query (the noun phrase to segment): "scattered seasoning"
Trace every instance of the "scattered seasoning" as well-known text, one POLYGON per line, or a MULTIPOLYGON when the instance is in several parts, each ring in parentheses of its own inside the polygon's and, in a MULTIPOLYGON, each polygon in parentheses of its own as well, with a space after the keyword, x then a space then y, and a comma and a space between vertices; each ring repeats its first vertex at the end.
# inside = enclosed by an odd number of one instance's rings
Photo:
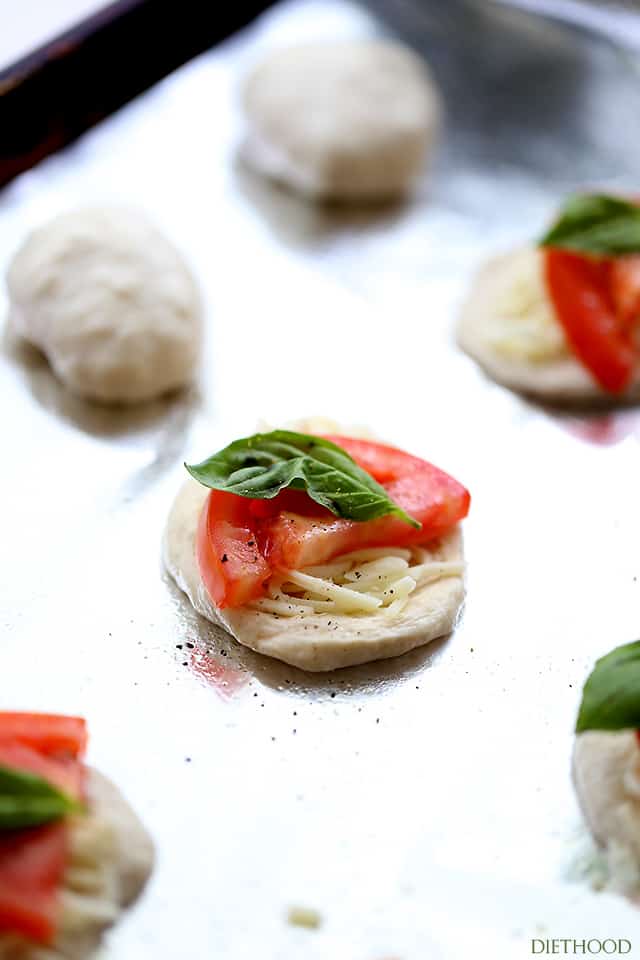
POLYGON ((176 649, 181 650, 183 649, 183 645, 181 644, 176 644, 176 649))
POLYGON ((318 929, 322 923, 322 917, 319 911, 312 908, 301 906, 292 906, 288 908, 287 917, 287 922, 291 925, 305 928, 311 930, 318 929))
POLYGON ((186 644, 187 648, 192 649, 194 649, 195 645, 191 642, 187 642, 186 644))
POLYGON ((226 657, 228 656, 226 649, 221 649, 220 652, 221 656, 226 657))
POLYGON ((191 757, 186 757, 185 760, 185 762, 190 763, 192 759, 191 757))
POLYGON ((256 545, 254 540, 251 540, 247 542, 247 545, 251 547, 256 545))
POLYGON ((182 664, 184 666, 188 666, 188 661, 183 661, 182 664))
POLYGON ((226 553, 222 556, 221 562, 224 563, 228 562, 228 557, 226 553))

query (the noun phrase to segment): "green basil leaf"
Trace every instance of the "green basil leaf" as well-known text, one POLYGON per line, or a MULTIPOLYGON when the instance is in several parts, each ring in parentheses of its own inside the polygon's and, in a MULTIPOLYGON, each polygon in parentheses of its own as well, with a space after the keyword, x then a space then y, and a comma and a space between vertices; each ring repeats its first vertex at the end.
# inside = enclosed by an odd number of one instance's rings
POLYGON ((561 248, 598 256, 613 256, 640 252, 640 207, 620 198, 601 194, 572 196, 567 202, 553 225, 539 242, 540 246, 561 248))
POLYGON ((0 830, 18 829, 37 826, 63 817, 81 809, 81 805, 76 801, 37 775, 0 765, 0 830))
POLYGON ((583 732, 589 730, 603 730, 612 731, 624 729, 640 729, 640 641, 636 641, 617 648, 597 661, 593 670, 586 682, 576 725, 576 732, 583 732))
POLYGON ((271 499, 288 486, 306 491, 309 496, 337 516, 356 521, 366 521, 393 514, 418 529, 422 525, 411 517, 390 499, 385 490, 340 447, 320 437, 289 431, 277 430, 266 434, 259 434, 236 441, 198 465, 185 465, 190 474, 204 486, 250 498, 271 499))

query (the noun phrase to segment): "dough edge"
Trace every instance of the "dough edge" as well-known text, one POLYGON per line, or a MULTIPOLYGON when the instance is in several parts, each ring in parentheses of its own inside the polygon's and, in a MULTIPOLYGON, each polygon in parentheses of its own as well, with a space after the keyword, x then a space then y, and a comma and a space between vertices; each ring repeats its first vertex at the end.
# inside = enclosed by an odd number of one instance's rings
POLYGON ((613 886, 625 892, 637 892, 640 888, 640 795, 635 796, 628 789, 626 778, 631 774, 640 781, 640 748, 633 730, 623 730, 618 732, 590 731, 579 734, 575 740, 572 759, 572 779, 584 818, 595 841, 605 852, 613 886))
POLYGON ((605 407, 619 406, 640 402, 640 372, 623 396, 614 396, 601 389, 584 368, 572 357, 537 363, 503 356, 488 343, 484 334, 487 323, 492 317, 492 310, 499 288, 499 271, 511 258, 523 252, 519 249, 492 258, 478 269, 459 315, 456 333, 457 343, 465 353, 478 363, 485 373, 496 382, 517 392, 544 402, 563 406, 590 407, 598 406, 605 407))
MULTIPOLYGON (((415 591, 402 612, 394 620, 379 615, 356 617, 338 614, 314 614, 304 618, 285 618, 245 609, 219 611, 210 600, 200 577, 195 556, 195 538, 200 511, 209 491, 190 477, 182 485, 170 510, 163 542, 163 558, 166 569, 200 615, 225 629, 240 643, 258 652, 310 672, 324 672, 377 660, 395 657, 450 633, 454 627, 464 599, 465 591, 463 577, 444 578, 415 591), (300 642, 301 631, 305 639, 300 642)), ((448 560, 464 560, 461 531, 457 528, 440 541, 442 557, 448 560)))

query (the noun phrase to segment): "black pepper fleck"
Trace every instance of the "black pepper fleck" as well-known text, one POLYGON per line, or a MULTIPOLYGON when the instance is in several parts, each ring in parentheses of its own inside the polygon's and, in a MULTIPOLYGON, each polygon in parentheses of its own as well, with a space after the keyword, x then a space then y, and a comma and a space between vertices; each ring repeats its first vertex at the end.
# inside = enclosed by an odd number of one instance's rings
POLYGON ((223 554, 221 562, 225 563, 228 562, 228 557, 226 553, 224 554, 223 554))

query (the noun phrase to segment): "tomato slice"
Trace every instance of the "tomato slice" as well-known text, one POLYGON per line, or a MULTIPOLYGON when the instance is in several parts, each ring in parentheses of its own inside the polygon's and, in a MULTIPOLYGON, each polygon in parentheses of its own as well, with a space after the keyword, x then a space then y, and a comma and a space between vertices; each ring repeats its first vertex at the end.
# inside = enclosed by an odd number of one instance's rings
POLYGON ((0 739, 0 765, 37 775, 69 796, 75 799, 82 799, 84 792, 84 766, 72 757, 53 757, 38 753, 35 749, 20 742, 0 739))
MULTIPOLYGON (((68 828, 65 819, 34 828, 0 832, 0 930, 18 934, 36 943, 49 944, 55 937, 59 908, 59 894, 68 858, 68 828)), ((35 774, 77 799, 84 796, 85 769, 81 759, 86 746, 87 735, 85 721, 79 718, 50 715, 0 712, 0 765, 35 774)))
POLYGON ((0 930, 19 934, 33 941, 44 944, 50 944, 55 936, 59 906, 58 893, 63 877, 68 855, 68 834, 66 824, 62 821, 27 830, 11 831, 0 834, 0 930))
POLYGON ((577 357, 605 390, 614 394, 621 393, 629 384, 633 375, 635 363, 635 352, 626 335, 622 324, 617 315, 610 291, 608 277, 609 264, 605 261, 598 261, 564 250, 551 248, 545 251, 545 276, 548 289, 556 314, 577 357))
POLYGON ((51 756, 67 755, 77 758, 83 755, 87 744, 87 733, 86 722, 83 718, 34 713, 0 712, 0 740, 15 740, 35 748, 41 753, 51 756))
POLYGON ((206 589, 214 603, 220 608, 241 606, 264 594, 264 583, 270 574, 269 566, 259 550, 257 535, 253 528, 256 521, 250 511, 251 500, 221 491, 211 491, 200 517, 197 536, 196 552, 198 564, 206 589))
POLYGON ((358 523, 336 517, 327 511, 323 518, 307 517, 284 512, 263 524, 261 532, 265 554, 273 567, 282 571, 325 562, 341 554, 365 547, 402 546, 427 542, 441 536, 467 515, 470 504, 470 496, 467 490, 453 478, 431 464, 398 449, 370 441, 337 436, 325 437, 345 449, 357 463, 383 485, 394 501, 423 525, 417 530, 396 517, 390 516, 358 523))
POLYGON ((238 607, 264 595, 266 582, 275 570, 286 570, 321 563, 355 549, 374 546, 399 546, 430 541, 444 534, 467 515, 470 503, 469 492, 452 477, 425 461, 387 445, 347 437, 331 436, 326 438, 336 443, 348 452, 354 460, 384 486, 394 501, 423 524, 418 531, 397 517, 389 516, 366 522, 356 522, 340 518, 317 504, 303 491, 288 488, 271 500, 254 500, 216 491, 210 493, 200 517, 196 546, 197 558, 204 584, 212 600, 220 607, 238 607))
POLYGON ((612 298, 617 315, 625 329, 631 328, 640 318, 640 253, 626 256, 617 257, 611 261, 610 272, 610 286, 612 298))

